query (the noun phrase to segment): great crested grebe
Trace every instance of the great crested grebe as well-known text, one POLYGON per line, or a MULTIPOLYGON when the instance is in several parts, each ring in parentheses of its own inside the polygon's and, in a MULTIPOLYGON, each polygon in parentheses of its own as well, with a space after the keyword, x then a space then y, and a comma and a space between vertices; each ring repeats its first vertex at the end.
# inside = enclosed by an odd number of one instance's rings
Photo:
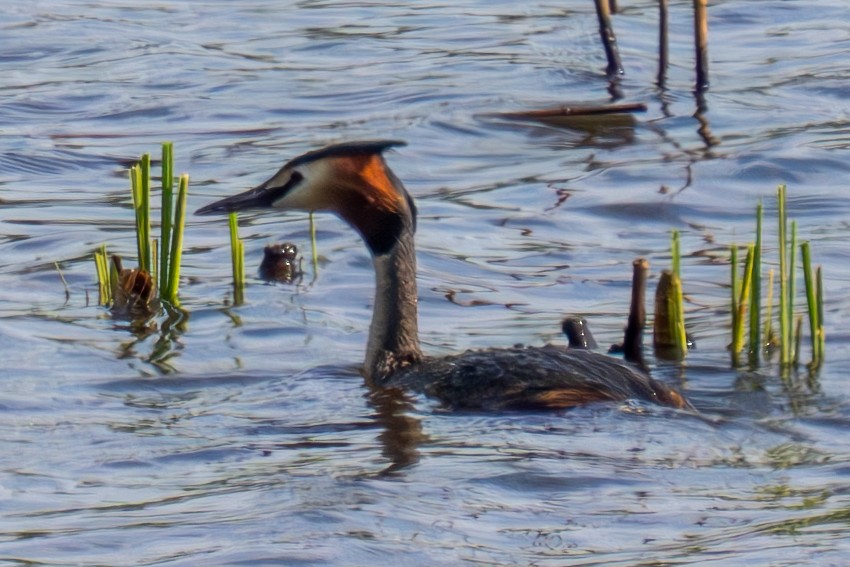
POLYGON ((371 252, 376 273, 376 292, 363 373, 368 382, 378 387, 399 388, 424 393, 452 409, 567 408, 594 402, 638 399, 679 408, 691 408, 689 402, 675 391, 619 359, 590 351, 555 346, 499 348, 469 351, 440 358, 423 356, 418 337, 415 243, 416 208, 413 200, 381 155, 390 147, 406 145, 398 141, 364 141, 331 145, 294 158, 258 187, 204 206, 196 214, 223 213, 253 208, 334 212, 359 232, 371 252))

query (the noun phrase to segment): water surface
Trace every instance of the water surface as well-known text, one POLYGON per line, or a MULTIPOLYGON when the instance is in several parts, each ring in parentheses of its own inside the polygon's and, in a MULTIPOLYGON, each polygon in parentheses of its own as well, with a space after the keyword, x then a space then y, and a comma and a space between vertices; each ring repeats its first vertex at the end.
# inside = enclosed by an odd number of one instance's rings
MULTIPOLYGON (((656 2, 624 0, 614 20, 626 72, 618 86, 625 100, 649 105, 633 124, 583 130, 494 119, 491 113, 610 100, 592 3, 498 2, 428 3, 199 1, 181 2, 16 2, 5 8, 0 46, 0 455, 0 561, 11 565, 384 564, 606 565, 652 563, 841 564, 847 555, 850 473, 848 365, 848 200, 850 128, 850 12, 843 1, 717 1, 710 6, 712 84, 699 117, 693 92, 690 2, 671 2, 671 63, 663 90, 656 83, 656 2), (181 299, 189 318, 177 324, 160 317, 145 329, 97 307, 92 252, 99 244, 130 258, 136 250, 126 168, 141 154, 174 140, 177 170, 192 175, 190 209, 261 182, 285 160, 326 143, 375 137, 408 141, 387 160, 418 201, 421 333, 427 352, 448 353, 475 346, 556 343, 563 313, 584 313, 603 346, 619 340, 626 316, 632 259, 645 255, 657 273, 669 265, 669 230, 681 230, 689 328, 699 344, 683 366, 653 361, 653 373, 685 391, 702 411, 699 416, 635 404, 558 413, 448 414, 425 400, 404 400, 369 392, 358 375, 370 314, 373 274, 367 253, 354 233, 335 218, 318 215, 320 270, 297 285, 266 285, 252 276, 243 305, 233 307, 225 219, 191 216, 187 230, 181 299), (752 240, 754 207, 760 198, 772 220, 776 184, 788 183, 791 214, 825 272, 828 361, 815 377, 801 372, 784 384, 774 363, 750 373, 729 368, 726 247, 752 240)), ((269 242, 291 240, 310 256, 305 215, 245 214, 240 223, 252 275, 269 242)), ((771 255, 776 229, 768 223, 765 236, 771 255)))

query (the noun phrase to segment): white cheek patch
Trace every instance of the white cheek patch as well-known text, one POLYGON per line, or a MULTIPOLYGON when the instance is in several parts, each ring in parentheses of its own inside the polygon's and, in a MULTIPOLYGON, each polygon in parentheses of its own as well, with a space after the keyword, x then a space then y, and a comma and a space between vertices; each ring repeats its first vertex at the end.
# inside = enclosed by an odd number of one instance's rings
POLYGON ((302 165, 292 174, 300 175, 301 179, 283 195, 272 203, 275 208, 307 210, 308 211, 319 210, 327 208, 329 199, 327 192, 328 181, 333 171, 326 163, 317 162, 302 165))

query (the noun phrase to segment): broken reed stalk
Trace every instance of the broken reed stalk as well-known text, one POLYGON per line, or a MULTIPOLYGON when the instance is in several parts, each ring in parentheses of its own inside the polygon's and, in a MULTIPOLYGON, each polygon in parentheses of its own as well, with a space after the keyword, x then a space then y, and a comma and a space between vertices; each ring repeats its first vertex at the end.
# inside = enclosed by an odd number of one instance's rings
POLYGON ((600 34, 608 63, 606 70, 606 74, 611 78, 624 73, 618 50, 616 38, 611 21, 610 14, 611 12, 608 0, 595 0, 595 4, 600 31, 600 34))
POLYGON ((708 70, 708 36, 707 13, 707 0, 694 0, 694 16, 695 38, 696 66, 696 91, 701 92, 708 89, 709 85, 708 70))
POLYGON ((627 325, 624 336, 623 347, 624 359, 635 364, 644 365, 643 352, 643 333, 646 321, 645 300, 646 285, 649 268, 649 262, 643 258, 638 258, 633 263, 632 293, 627 325))
POLYGON ((232 272, 233 276, 234 302, 236 305, 243 303, 244 299, 245 276, 244 267, 244 244, 238 235, 238 221, 236 212, 231 212, 229 215, 229 221, 231 252, 232 272))

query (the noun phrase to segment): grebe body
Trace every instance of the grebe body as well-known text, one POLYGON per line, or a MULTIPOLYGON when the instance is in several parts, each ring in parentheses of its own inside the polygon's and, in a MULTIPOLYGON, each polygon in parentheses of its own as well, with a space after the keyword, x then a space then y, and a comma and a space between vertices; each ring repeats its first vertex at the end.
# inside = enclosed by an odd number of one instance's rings
POLYGON ((363 369, 364 376, 373 386, 400 388, 423 393, 452 408, 485 409, 531 408, 567 408, 594 402, 637 399, 679 408, 692 407, 679 393, 619 359, 586 350, 550 346, 475 350, 440 358, 424 356, 419 346, 414 236, 417 214, 413 199, 387 165, 382 152, 405 143, 396 141, 367 141, 332 145, 292 159, 268 180, 254 189, 215 202, 198 210, 197 214, 224 213, 247 209, 272 209, 334 212, 359 232, 371 253, 376 275, 375 303, 363 369))

